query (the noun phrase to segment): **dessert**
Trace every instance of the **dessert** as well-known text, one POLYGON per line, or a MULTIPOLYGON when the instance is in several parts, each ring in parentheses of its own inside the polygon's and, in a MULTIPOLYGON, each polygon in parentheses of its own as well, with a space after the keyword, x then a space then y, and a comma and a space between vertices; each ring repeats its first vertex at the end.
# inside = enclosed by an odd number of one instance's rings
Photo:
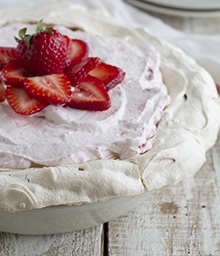
POLYGON ((217 114, 220 107, 215 85, 209 74, 180 50, 154 37, 142 28, 136 30, 125 28, 115 23, 110 17, 103 15, 99 19, 93 18, 93 11, 89 12, 77 6, 67 3, 45 4, 38 12, 32 12, 31 7, 27 7, 2 13, 0 20, 2 33, 6 34, 5 40, 0 41, 1 46, 14 47, 15 43, 12 39, 21 27, 27 26, 30 31, 36 27, 29 23, 36 23, 43 17, 46 24, 54 24, 56 29, 69 37, 86 42, 89 46, 90 57, 100 57, 104 62, 118 67, 126 73, 125 78, 120 84, 109 91, 111 102, 111 107, 104 111, 92 111, 72 109, 73 105, 66 108, 55 103, 43 107, 41 111, 29 116, 18 115, 9 105, 10 101, 0 103, 0 117, 1 121, 0 136, 0 209, 12 212, 36 209, 59 205, 76 205, 108 200, 115 197, 135 195, 170 184, 174 184, 181 180, 194 174, 205 161, 205 153, 215 142, 220 122, 217 114), (192 161, 188 161, 189 156, 193 157, 192 161))

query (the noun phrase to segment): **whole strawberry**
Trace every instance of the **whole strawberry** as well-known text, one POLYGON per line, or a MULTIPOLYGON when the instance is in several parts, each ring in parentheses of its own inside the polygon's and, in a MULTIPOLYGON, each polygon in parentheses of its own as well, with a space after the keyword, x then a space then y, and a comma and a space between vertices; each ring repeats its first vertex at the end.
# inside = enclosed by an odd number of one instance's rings
POLYGON ((68 44, 69 42, 66 37, 61 34, 56 30, 47 28, 43 25, 42 20, 37 24, 36 33, 32 35, 26 35, 26 28, 19 30, 19 40, 17 37, 18 44, 16 50, 16 58, 20 61, 21 65, 29 71, 33 75, 46 75, 51 74, 58 73, 62 72, 65 66, 68 44))

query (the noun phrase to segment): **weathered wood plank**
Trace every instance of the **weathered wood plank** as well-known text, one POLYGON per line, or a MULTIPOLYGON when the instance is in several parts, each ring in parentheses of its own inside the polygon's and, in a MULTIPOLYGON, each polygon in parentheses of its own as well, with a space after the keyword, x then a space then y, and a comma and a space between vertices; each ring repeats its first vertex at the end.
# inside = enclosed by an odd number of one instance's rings
POLYGON ((59 255, 66 256, 76 255, 79 256, 89 256, 93 255, 102 256, 103 254, 103 225, 101 225, 96 227, 87 229, 81 231, 70 233, 51 235, 38 236, 16 235, 17 234, 0 233, 0 256, 61 256, 59 255))

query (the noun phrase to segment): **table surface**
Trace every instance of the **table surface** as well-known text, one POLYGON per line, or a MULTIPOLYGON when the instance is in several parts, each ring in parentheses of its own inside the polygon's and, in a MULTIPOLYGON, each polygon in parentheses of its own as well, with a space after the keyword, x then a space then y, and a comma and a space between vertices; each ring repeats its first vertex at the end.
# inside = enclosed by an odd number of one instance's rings
MULTIPOLYGON (((220 188, 220 137, 215 146, 207 153, 207 161, 195 177, 186 180, 174 186, 168 187, 150 192, 145 203, 132 211, 116 219, 102 225, 72 233, 38 236, 27 236, 5 233, 0 233, 0 256, 12 255, 25 256, 44 256, 42 255, 53 256, 59 255, 66 256, 74 255, 81 256, 87 256, 91 255, 102 256, 130 256, 186 256, 220 256, 220 206, 219 202, 220 188)), ((163 15, 153 14, 163 20, 170 25, 181 30, 193 33, 206 33, 210 34, 220 32, 220 18, 201 19, 191 18, 183 18, 171 17, 163 15)))

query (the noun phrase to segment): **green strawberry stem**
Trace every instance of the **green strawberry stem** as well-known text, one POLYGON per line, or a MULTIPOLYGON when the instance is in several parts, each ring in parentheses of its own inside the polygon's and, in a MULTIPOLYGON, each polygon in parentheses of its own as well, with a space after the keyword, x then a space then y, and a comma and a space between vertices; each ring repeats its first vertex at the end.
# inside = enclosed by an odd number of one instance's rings
POLYGON ((43 24, 43 20, 41 20, 37 23, 36 28, 36 33, 35 33, 32 35, 26 34, 27 30, 27 28, 24 28, 20 29, 18 33, 19 37, 15 37, 16 42, 18 42, 19 43, 23 38, 24 40, 26 45, 29 49, 31 39, 35 36, 39 35, 40 33, 44 32, 48 33, 53 34, 52 29, 53 28, 48 28, 43 24))

